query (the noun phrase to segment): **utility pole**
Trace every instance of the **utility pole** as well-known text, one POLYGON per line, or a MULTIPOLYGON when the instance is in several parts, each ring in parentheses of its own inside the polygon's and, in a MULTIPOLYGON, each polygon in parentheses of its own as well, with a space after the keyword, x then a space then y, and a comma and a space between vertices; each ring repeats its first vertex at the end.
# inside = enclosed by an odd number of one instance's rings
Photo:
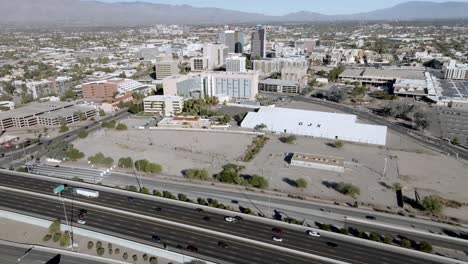
POLYGON ((31 248, 27 249, 23 255, 19 258, 17 260, 16 264, 19 264, 23 258, 24 258, 31 252, 34 247, 33 245, 31 248))

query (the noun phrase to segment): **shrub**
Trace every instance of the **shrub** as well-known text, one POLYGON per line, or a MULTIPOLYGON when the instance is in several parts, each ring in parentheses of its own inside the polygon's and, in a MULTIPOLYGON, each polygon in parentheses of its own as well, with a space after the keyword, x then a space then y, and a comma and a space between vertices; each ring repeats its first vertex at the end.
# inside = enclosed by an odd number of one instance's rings
POLYGON ((162 197, 162 193, 156 190, 153 190, 153 195, 160 197, 162 197))
POLYGON ((115 254, 119 254, 120 253, 120 249, 118 248, 115 249, 115 254))
POLYGON ((307 188, 307 184, 308 184, 306 180, 303 178, 301 178, 295 181, 295 186, 298 188, 307 188))
POLYGON ((397 191, 401 190, 402 188, 401 184, 399 182, 395 182, 392 187, 393 187, 394 190, 397 191))
POLYGON ((123 257, 124 260, 127 260, 128 258, 128 253, 125 252, 122 257, 123 257))
POLYGON ((347 229, 345 228, 341 228, 340 231, 341 234, 348 235, 349 233, 347 229))
POLYGON ((56 233, 54 233, 52 237, 52 238, 54 242, 58 242, 61 238, 61 236, 62 236, 60 232, 56 233))
POLYGON ((188 199, 188 197, 184 194, 179 193, 178 196, 177 196, 180 201, 187 201, 188 199))
POLYGON ((431 253, 433 250, 432 245, 425 241, 421 241, 417 246, 417 250, 422 251, 427 253, 431 253))
POLYGON ((99 116, 103 117, 107 115, 106 114, 104 110, 103 109, 99 109, 99 116))
POLYGON ((103 153, 100 152, 92 156, 87 159, 93 164, 98 164, 107 166, 111 166, 114 162, 114 160, 110 157, 105 157, 103 153))
POLYGON ((373 241, 380 242, 380 235, 374 232, 371 232, 369 236, 369 239, 373 241))
POLYGON ((336 141, 335 141, 333 145, 334 145, 335 148, 342 148, 344 145, 343 141, 338 140, 336 141))
POLYGON ((160 173, 162 170, 162 166, 158 164, 149 162, 148 160, 144 159, 143 160, 139 160, 135 161, 135 166, 136 170, 141 171, 148 173, 160 173))
POLYGON ((203 205, 208 205, 208 203, 205 199, 201 198, 198 198, 197 200, 198 204, 203 205))
POLYGON ((98 241, 96 244, 96 249, 103 247, 102 246, 102 242, 98 241))
POLYGON ((99 249, 98 247, 96 251, 98 255, 101 256, 105 253, 105 249, 101 247, 99 249))
POLYGON ((115 128, 116 130, 121 131, 126 130, 128 129, 127 125, 123 124, 124 123, 119 123, 115 128))
POLYGON ((86 130, 82 129, 77 133, 77 134, 79 138, 86 138, 88 135, 89 134, 86 130))
POLYGON ((63 133, 69 131, 69 128, 65 125, 61 125, 60 129, 59 130, 60 133, 63 133))
POLYGON ((66 231, 61 237, 60 242, 60 246, 65 247, 63 246, 68 246, 70 243, 70 235, 68 231, 66 231))
POLYGON ((114 246, 110 243, 108 243, 108 249, 112 249, 113 247, 114 246))
POLYGON ((291 135, 289 136, 280 138, 280 141, 284 143, 291 144, 295 143, 295 142, 297 139, 297 137, 293 135, 291 135))
POLYGON ((171 192, 167 191, 163 191, 163 197, 166 198, 172 199, 176 199, 177 197, 172 194, 171 192))
POLYGON ((148 261, 148 257, 149 258, 147 254, 146 253, 142 255, 142 257, 144 261, 148 261))
POLYGON ((253 212, 250 208, 242 207, 240 207, 240 211, 245 214, 252 214, 253 212))
POLYGON ((138 192, 138 188, 136 186, 130 185, 131 186, 127 186, 126 189, 133 192, 138 192))
POLYGON ((391 236, 387 235, 386 234, 383 238, 383 243, 388 244, 390 244, 393 239, 391 236))
POLYGON ((353 185, 348 183, 341 182, 337 184, 336 189, 339 192, 345 195, 348 195, 354 198, 356 198, 356 196, 360 194, 360 190, 359 187, 353 185))
POLYGON ((321 227, 321 229, 326 230, 324 231, 329 231, 330 230, 330 226, 327 224, 323 224, 321 227))
POLYGON ((43 237, 43 241, 46 242, 48 241, 53 237, 49 234, 48 234, 43 237))
POLYGON ((155 257, 151 257, 149 260, 150 264, 158 264, 158 259, 155 257))
POLYGON ((146 194, 150 194, 150 190, 148 188, 144 187, 142 187, 140 191, 140 193, 146 194))
POLYGON ((108 254, 111 255, 112 255, 113 251, 113 249, 109 248, 108 250, 108 254))
POLYGON ((264 177, 256 175, 251 175, 253 176, 246 181, 252 186, 256 188, 263 189, 264 189, 268 188, 268 182, 264 177))
POLYGON ((137 255, 135 253, 132 257, 133 261, 135 261, 135 263, 138 259, 137 255))
POLYGON ((422 202, 424 208, 432 213, 439 213, 442 211, 443 207, 443 205, 440 198, 436 196, 431 195, 431 196, 425 196, 422 202))
POLYGON ((410 248, 411 246, 411 242, 407 239, 401 239, 400 242, 400 246, 406 248, 410 248))
POLYGON ((101 126, 104 128, 108 128, 111 129, 115 128, 116 124, 116 121, 112 120, 114 121, 102 122, 101 126))
POLYGON ((123 168, 133 168, 133 161, 131 157, 128 157, 124 158, 120 158, 118 162, 118 167, 123 168))
POLYGON ((71 161, 75 161, 84 158, 85 154, 76 149, 72 148, 65 153, 65 154, 71 161))
POLYGON ((255 137, 251 145, 249 145, 243 156, 239 159, 244 162, 248 162, 252 160, 255 156, 255 155, 259 153, 266 143, 268 139, 269 138, 262 135, 255 137))
POLYGON ((88 250, 89 249, 92 249, 94 247, 94 243, 91 241, 89 241, 87 245, 88 250))
POLYGON ((57 220, 53 221, 50 225, 48 230, 49 234, 53 234, 60 233, 61 229, 61 224, 60 220, 57 220))
POLYGON ((187 169, 182 172, 185 178, 203 180, 208 180, 209 178, 208 171, 205 169, 187 169))

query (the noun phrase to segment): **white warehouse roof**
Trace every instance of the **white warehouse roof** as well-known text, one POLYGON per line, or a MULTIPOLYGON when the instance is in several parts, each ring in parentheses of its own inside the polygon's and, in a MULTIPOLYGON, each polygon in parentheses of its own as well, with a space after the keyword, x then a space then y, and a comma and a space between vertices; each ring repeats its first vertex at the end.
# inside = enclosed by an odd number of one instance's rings
POLYGON ((322 112, 270 107, 263 107, 257 112, 250 112, 242 122, 241 127, 255 129, 258 125, 263 124, 267 126, 265 130, 280 133, 285 133, 323 138, 336 140, 336 139, 354 142, 381 145, 386 145, 387 126, 370 125, 357 123, 357 116, 353 115, 322 112))

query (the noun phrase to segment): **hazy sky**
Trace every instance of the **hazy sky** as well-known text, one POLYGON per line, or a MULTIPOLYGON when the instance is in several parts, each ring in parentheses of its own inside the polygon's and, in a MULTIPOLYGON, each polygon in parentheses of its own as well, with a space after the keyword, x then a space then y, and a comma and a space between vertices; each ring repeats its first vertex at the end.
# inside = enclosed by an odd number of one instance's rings
MULTIPOLYGON (((254 12, 275 15, 279 15, 302 10, 317 12, 325 14, 345 14, 369 11, 381 8, 390 7, 399 3, 406 2, 409 0, 138 0, 148 2, 170 4, 186 4, 199 7, 216 7, 237 10, 254 12)), ((137 0, 97 0, 97 1, 110 2, 133 2, 137 0)), ((448 0, 433 0, 433 2, 444 2, 448 0)), ((468 2, 468 0, 458 0, 461 2, 468 2)))

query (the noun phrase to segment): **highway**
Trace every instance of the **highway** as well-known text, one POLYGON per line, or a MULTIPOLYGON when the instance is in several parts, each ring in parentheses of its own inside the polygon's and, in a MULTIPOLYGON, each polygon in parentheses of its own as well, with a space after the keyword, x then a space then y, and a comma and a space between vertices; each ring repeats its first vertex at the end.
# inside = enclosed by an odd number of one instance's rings
MULTIPOLYGON (((156 189, 162 192, 166 190, 175 194, 182 193, 194 200, 198 198, 215 199, 227 205, 248 207, 253 209, 258 208, 266 215, 273 216, 273 210, 280 211, 286 215, 300 219, 306 219, 309 224, 313 226, 315 222, 331 224, 340 227, 355 227, 362 231, 375 232, 396 236, 401 235, 419 241, 427 241, 434 245, 459 250, 465 250, 466 245, 455 244, 425 236, 412 234, 403 231, 391 232, 386 228, 372 228, 368 225, 360 225, 346 221, 345 216, 366 220, 371 223, 381 223, 418 231, 443 235, 446 233, 455 234, 466 232, 465 236, 468 236, 466 228, 452 226, 414 218, 394 215, 330 204, 296 200, 244 191, 235 189, 179 183, 147 178, 140 178, 140 184, 152 190, 156 189), (376 217, 376 220, 369 220, 365 218, 370 215, 376 217), (231 200, 235 200, 238 204, 232 204, 231 200)), ((69 178, 78 177, 92 183, 100 182, 108 186, 126 186, 130 185, 139 186, 135 176, 112 172, 105 176, 100 176, 99 170, 77 168, 44 166, 33 169, 34 173, 56 177, 69 178)))
MULTIPOLYGON (((57 257, 58 254, 53 253, 35 249, 33 248, 30 252, 21 259, 20 264, 44 264, 48 261, 54 258, 59 258, 61 264, 99 264, 110 263, 108 262, 100 262, 93 260, 85 259, 61 254, 57 257)), ((0 249, 1 263, 10 263, 12 264, 17 263, 18 259, 24 255, 27 249, 23 247, 20 247, 8 245, 0 245, 0 249)))
POLYGON ((396 132, 404 136, 421 145, 431 148, 436 149, 442 152, 448 153, 453 156, 457 156, 463 159, 468 160, 468 150, 464 149, 454 146, 447 142, 441 139, 438 139, 425 136, 414 130, 406 128, 390 122, 383 118, 372 113, 356 109, 351 107, 336 103, 308 97, 301 96, 292 97, 292 101, 293 100, 312 103, 328 107, 347 113, 353 114, 364 120, 366 120, 379 125, 383 125, 396 132))
MULTIPOLYGON (((206 212, 197 212, 192 208, 172 205, 147 199, 131 197, 132 193, 125 196, 109 192, 100 191, 99 199, 84 198, 64 193, 65 197, 77 200, 145 215, 233 235, 267 243, 277 243, 283 247, 351 263, 422 263, 439 263, 420 259, 418 257, 401 255, 364 245, 344 242, 323 235, 319 238, 308 237, 305 233, 293 230, 285 230, 283 235, 284 241, 280 243, 271 241, 274 226, 246 220, 234 224, 224 221, 224 215, 206 212), (202 219, 209 216, 208 220, 202 219)), ((150 242, 153 234, 160 236, 163 241, 172 246, 195 244, 199 249, 199 253, 205 256, 219 258, 231 262, 230 258, 237 258, 242 255, 242 259, 238 259, 233 263, 316 263, 309 260, 291 259, 296 257, 287 254, 278 256, 281 252, 260 252, 267 249, 254 248, 261 253, 258 260, 252 260, 252 247, 244 243, 228 248, 226 252, 216 247, 220 239, 200 234, 186 233, 182 230, 174 230, 167 226, 101 211, 97 212, 89 209, 89 218, 84 228, 92 227, 121 234, 150 242), (232 250, 232 255, 228 254, 232 250)), ((63 215, 63 208, 57 202, 35 197, 26 197, 20 194, 1 191, 0 196, 0 206, 13 209, 59 218, 63 215)), ((13 187, 51 195, 52 189, 58 185, 53 182, 1 174, 1 185, 13 187)), ((79 208, 74 208, 72 218, 79 208)), ((224 241, 228 244, 236 243, 232 241, 224 241)), ((228 210, 225 215, 229 215, 228 210)))

